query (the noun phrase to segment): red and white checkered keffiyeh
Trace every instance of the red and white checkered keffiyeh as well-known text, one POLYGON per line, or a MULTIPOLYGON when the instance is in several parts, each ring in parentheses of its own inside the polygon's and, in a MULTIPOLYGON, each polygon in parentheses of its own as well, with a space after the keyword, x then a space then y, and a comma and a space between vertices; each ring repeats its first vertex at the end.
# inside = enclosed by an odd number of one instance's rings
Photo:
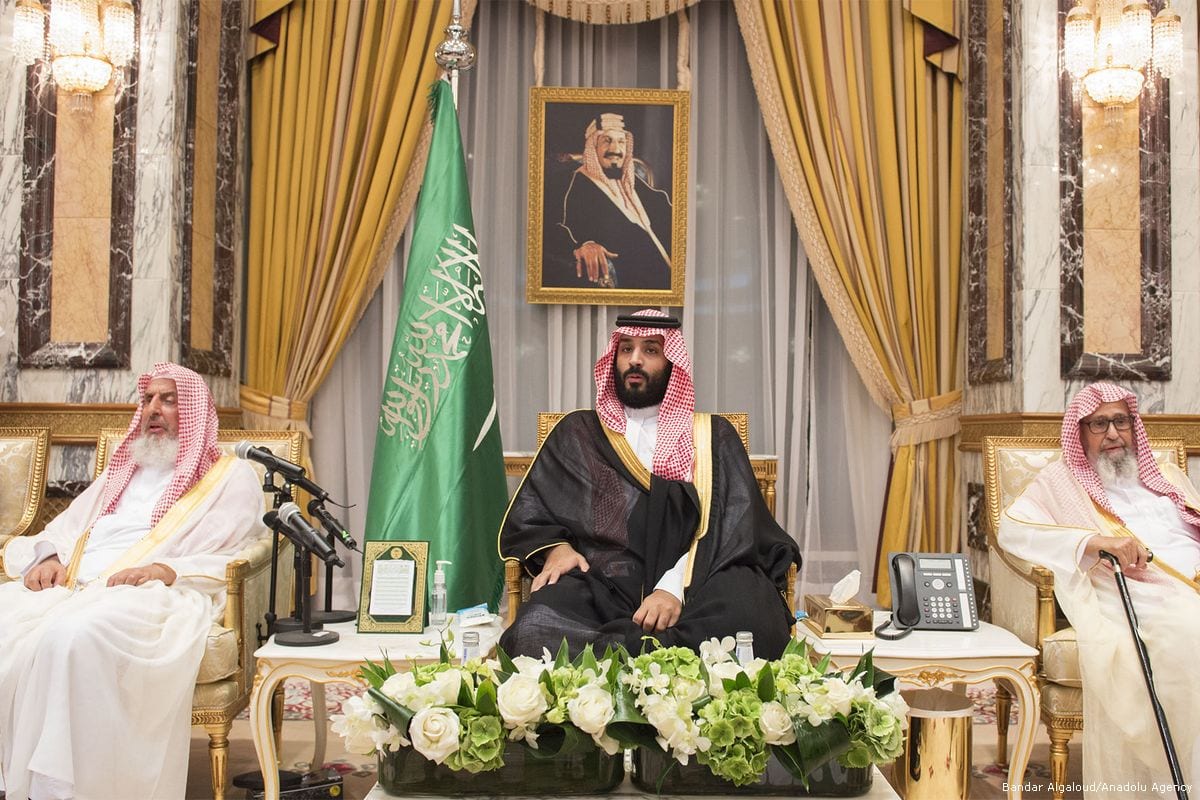
MULTIPOLYGON (((645 337, 660 336, 664 337, 664 354, 674 367, 659 412, 656 442, 651 472, 669 480, 691 481, 694 457, 692 428, 695 396, 691 362, 681 331, 677 328, 640 327, 617 327, 612 333, 608 349, 595 364, 594 376, 597 389, 596 410, 603 424, 616 433, 624 434, 626 427, 625 408, 617 396, 613 375, 614 359, 621 336, 645 337)), ((656 309, 645 309, 637 312, 636 316, 669 316, 656 309)))
POLYGON ((1183 494, 1163 474, 1153 456, 1144 424, 1139 415, 1136 395, 1124 388, 1107 382, 1098 382, 1085 387, 1073 399, 1064 415, 1061 434, 1063 460, 1074 477, 1096 504, 1103 508, 1115 517, 1120 518, 1112 506, 1099 476, 1087 457, 1081 440, 1080 421, 1095 412, 1100 405, 1112 402, 1125 401, 1132 419, 1139 478, 1142 484, 1159 495, 1170 496, 1184 521, 1194 525, 1200 525, 1200 516, 1188 508, 1183 494))
POLYGON ((152 512, 151 524, 156 525, 169 508, 197 483, 220 457, 217 441, 218 419, 213 398, 203 379, 193 371, 173 363, 156 363, 150 372, 141 375, 138 380, 138 405, 124 439, 110 458, 106 470, 108 476, 101 502, 101 516, 112 513, 138 467, 130 452, 130 445, 139 436, 146 388, 155 377, 175 380, 178 411, 178 429, 179 449, 172 479, 152 512))

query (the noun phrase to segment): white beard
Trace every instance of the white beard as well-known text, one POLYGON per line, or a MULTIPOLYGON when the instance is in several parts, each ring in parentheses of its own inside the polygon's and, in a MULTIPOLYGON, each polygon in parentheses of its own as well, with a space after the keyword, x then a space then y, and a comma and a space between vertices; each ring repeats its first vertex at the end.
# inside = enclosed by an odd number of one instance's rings
POLYGON ((177 437, 169 436, 155 436, 139 435, 130 445, 130 453, 136 463, 146 468, 162 470, 173 470, 178 456, 179 442, 177 437))
POLYGON ((1097 458, 1094 466, 1103 485, 1107 487, 1127 484, 1137 479, 1138 471, 1137 459, 1132 452, 1122 451, 1110 457, 1101 452, 1097 458))

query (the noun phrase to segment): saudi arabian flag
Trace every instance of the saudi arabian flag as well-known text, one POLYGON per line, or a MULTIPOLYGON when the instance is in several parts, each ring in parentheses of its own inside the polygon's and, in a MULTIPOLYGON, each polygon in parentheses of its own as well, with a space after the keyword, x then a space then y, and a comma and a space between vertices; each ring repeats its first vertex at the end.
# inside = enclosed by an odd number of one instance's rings
POLYGON ((484 602, 496 610, 503 569, 497 555, 496 535, 508 502, 480 261, 475 236, 459 126, 449 84, 439 80, 431 95, 434 129, 416 213, 415 229, 404 282, 404 291, 383 392, 374 456, 365 538, 369 541, 429 540, 428 587, 436 559, 453 561, 447 572, 449 611, 484 602))

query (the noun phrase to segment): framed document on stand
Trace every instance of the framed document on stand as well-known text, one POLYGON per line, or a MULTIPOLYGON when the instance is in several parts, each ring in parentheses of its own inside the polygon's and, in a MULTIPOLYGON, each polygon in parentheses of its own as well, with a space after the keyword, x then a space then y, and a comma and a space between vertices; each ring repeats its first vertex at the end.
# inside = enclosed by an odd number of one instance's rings
POLYGON ((425 541, 373 541, 364 543, 364 566, 356 630, 361 633, 421 633, 424 629, 425 595, 429 543, 425 541))

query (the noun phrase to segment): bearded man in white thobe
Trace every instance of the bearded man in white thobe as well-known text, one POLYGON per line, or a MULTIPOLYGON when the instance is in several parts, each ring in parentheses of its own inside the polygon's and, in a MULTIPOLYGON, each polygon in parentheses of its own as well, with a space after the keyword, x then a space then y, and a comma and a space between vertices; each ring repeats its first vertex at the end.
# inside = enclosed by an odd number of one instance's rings
POLYGON ((1200 779, 1200 737, 1195 666, 1200 660, 1200 497, 1184 473, 1173 464, 1157 464, 1152 454, 1135 395, 1120 386, 1100 382, 1082 389, 1069 406, 1062 424, 1062 459, 1048 465, 1002 516, 998 541, 1006 551, 1054 571, 1056 597, 1077 632, 1084 705, 1083 780, 1086 797, 1176 796, 1137 655, 1111 565, 1097 556, 1102 549, 1116 556, 1124 574, 1153 669, 1156 691, 1165 710, 1186 783, 1200 779))
POLYGON ((11 798, 182 798, 185 792, 192 696, 209 626, 223 611, 226 564, 253 538, 261 535, 262 494, 255 471, 245 462, 220 454, 217 444, 217 416, 212 397, 199 375, 175 364, 158 364, 138 381, 139 403, 128 431, 102 475, 40 534, 11 540, 4 552, 4 566, 15 581, 0 586, 0 787, 11 798))

